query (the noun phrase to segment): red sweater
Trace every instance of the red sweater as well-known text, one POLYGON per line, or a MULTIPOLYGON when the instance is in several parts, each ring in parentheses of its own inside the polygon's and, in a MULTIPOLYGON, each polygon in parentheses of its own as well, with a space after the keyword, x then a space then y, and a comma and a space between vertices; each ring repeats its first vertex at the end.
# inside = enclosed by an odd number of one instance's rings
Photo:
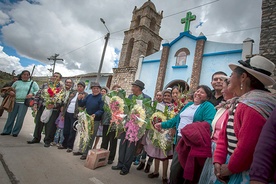
MULTIPOLYGON (((260 134, 264 124, 265 124, 266 120, 261 114, 252 108, 240 102, 236 109, 234 117, 234 131, 238 140, 237 146, 232 155, 230 160, 228 164, 228 169, 233 173, 239 173, 244 171, 249 170, 251 164, 253 159, 253 154, 260 134)), ((227 138, 226 129, 227 123, 225 123, 220 133, 215 152, 214 153, 214 163, 225 164, 227 155, 228 154, 227 147, 228 146, 227 142, 227 138)))

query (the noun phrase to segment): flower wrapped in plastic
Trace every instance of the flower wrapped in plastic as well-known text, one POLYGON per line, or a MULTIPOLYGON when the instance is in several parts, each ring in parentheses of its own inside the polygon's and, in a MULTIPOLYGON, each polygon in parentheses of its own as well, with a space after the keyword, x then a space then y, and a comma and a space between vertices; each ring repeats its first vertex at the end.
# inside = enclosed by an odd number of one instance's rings
POLYGON ((108 132, 109 133, 111 129, 112 128, 114 128, 116 130, 116 134, 115 137, 116 137, 121 133, 124 131, 124 119, 126 115, 124 113, 124 108, 125 104, 123 99, 121 97, 117 96, 112 96, 109 100, 108 105, 108 109, 104 109, 107 110, 109 110, 111 114, 111 118, 109 127, 108 132))
POLYGON ((166 152, 172 149, 172 148, 174 137, 171 133, 171 129, 161 129, 161 131, 156 130, 154 127, 155 124, 160 123, 167 120, 167 117, 170 114, 167 114, 167 116, 162 112, 160 111, 156 111, 158 112, 153 113, 150 119, 150 123, 151 129, 149 132, 149 136, 152 143, 155 147, 160 148, 163 152, 165 156, 166 154, 166 152))
POLYGON ((90 138, 94 131, 94 117, 90 116, 86 111, 87 110, 80 110, 80 112, 78 114, 78 124, 76 125, 77 127, 78 132, 80 135, 80 139, 82 140, 81 149, 84 153, 86 147, 89 142, 90 138))
POLYGON ((125 139, 131 142, 133 142, 137 143, 137 142, 145 133, 147 124, 145 120, 146 118, 146 113, 144 108, 140 105, 136 104, 131 110, 130 114, 129 115, 129 120, 126 122, 125 127, 126 131, 126 135, 125 139))

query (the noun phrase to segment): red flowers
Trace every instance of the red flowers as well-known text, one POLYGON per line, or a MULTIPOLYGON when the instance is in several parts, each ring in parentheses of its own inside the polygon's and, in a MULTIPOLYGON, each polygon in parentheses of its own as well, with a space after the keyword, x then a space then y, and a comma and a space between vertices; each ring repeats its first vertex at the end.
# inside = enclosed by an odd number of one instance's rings
POLYGON ((49 89, 47 91, 50 97, 54 97, 55 94, 51 88, 47 88, 49 89))

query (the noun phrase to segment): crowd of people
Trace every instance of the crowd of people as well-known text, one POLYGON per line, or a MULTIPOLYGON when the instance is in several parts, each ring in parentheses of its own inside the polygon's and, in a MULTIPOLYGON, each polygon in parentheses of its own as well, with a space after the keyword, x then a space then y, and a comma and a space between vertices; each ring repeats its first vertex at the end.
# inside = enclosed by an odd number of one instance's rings
MULTIPOLYGON (((122 132, 117 138, 115 125, 111 123, 111 113, 104 110, 105 102, 102 97, 111 92, 122 88, 118 85, 114 85, 110 91, 107 87, 103 87, 97 82, 92 82, 90 86, 93 93, 89 94, 84 91, 86 84, 81 81, 74 85, 73 79, 67 79, 62 83, 62 75, 56 71, 49 82, 44 84, 39 88, 37 84, 30 79, 30 72, 25 70, 19 75, 19 79, 8 85, 1 92, 2 97, 14 99, 14 105, 9 114, 1 136, 10 135, 17 137, 21 130, 28 107, 24 105, 24 98, 34 98, 35 126, 32 140, 26 142, 30 144, 40 143, 44 131, 44 147, 57 146, 58 149, 65 149, 67 153, 71 153, 84 161, 87 157, 89 150, 97 148, 100 136, 103 139, 99 148, 108 149, 110 153, 107 164, 117 163, 110 168, 119 171, 120 175, 128 174, 133 163, 139 162, 136 170, 144 170, 148 178, 159 178, 160 160, 162 164, 162 183, 180 184, 187 183, 213 184, 226 183, 234 184, 243 183, 259 184, 276 182, 276 95, 270 92, 267 87, 276 84, 271 76, 275 69, 274 63, 262 56, 255 56, 245 61, 239 61, 239 64, 228 64, 233 73, 228 77, 223 71, 214 72, 211 79, 212 91, 206 84, 199 85, 196 90, 186 93, 184 101, 179 97, 184 94, 180 86, 175 86, 156 92, 153 101, 163 105, 170 111, 175 112, 175 116, 165 121, 160 122, 148 127, 143 137, 136 143, 126 139, 126 132, 122 132), (83 142, 78 144, 76 125, 79 112, 85 109, 94 122, 93 131, 89 136, 89 142, 83 147, 83 142), (166 135, 174 140, 170 149, 164 151, 154 145, 150 137, 152 129, 159 131, 168 130, 166 135), (54 103, 46 102, 44 91, 50 88, 58 92, 63 91, 62 99, 54 103), (117 144, 119 138, 118 162, 114 161, 117 151, 117 144), (150 173, 151 167, 154 162, 154 167, 150 173)), ((145 84, 139 79, 130 84, 132 93, 127 99, 152 99, 148 95, 144 94, 145 84)))

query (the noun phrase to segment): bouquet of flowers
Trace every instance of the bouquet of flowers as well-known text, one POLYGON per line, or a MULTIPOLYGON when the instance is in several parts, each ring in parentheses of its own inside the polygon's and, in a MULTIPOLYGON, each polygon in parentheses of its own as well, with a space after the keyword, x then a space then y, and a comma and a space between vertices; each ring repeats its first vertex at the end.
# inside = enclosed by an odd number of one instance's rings
POLYGON ((61 103, 63 99, 64 93, 63 89, 61 87, 57 87, 57 82, 52 83, 48 84, 48 88, 43 90, 42 92, 42 96, 44 100, 46 108, 49 104, 53 104, 54 105, 58 103, 61 103))
POLYGON ((167 130, 162 129, 161 131, 157 131, 154 126, 155 124, 160 123, 167 120, 170 115, 170 114, 168 111, 164 113, 160 111, 156 111, 158 112, 153 113, 150 119, 150 123, 151 129, 149 132, 149 137, 155 147, 160 148, 163 152, 165 156, 166 154, 166 152, 172 148, 173 141, 174 139, 172 134, 171 136, 171 129, 167 129, 167 130))
POLYGON ((107 134, 111 131, 115 130, 117 132, 116 133, 115 137, 119 137, 117 136, 124 131, 124 123, 126 115, 126 105, 125 100, 126 100, 125 96, 126 94, 124 90, 120 90, 118 91, 112 91, 104 96, 103 99, 105 101, 104 110, 105 111, 111 114, 111 118, 110 123, 107 134))
POLYGON ((80 110, 79 114, 78 115, 78 123, 79 124, 75 125, 77 129, 78 133, 80 133, 80 139, 82 140, 82 144, 79 146, 82 146, 81 149, 84 153, 86 147, 89 142, 90 138, 94 131, 94 118, 87 113, 86 110, 80 110))
POLYGON ((55 105, 62 102, 64 94, 63 90, 61 87, 57 87, 57 80, 56 82, 47 84, 49 85, 47 89, 43 89, 41 95, 43 97, 45 105, 46 108, 44 110, 40 118, 41 122, 45 123, 49 123, 48 122, 52 113, 52 109, 48 109, 48 107, 50 104, 55 105))
POLYGON ((174 114, 174 116, 179 113, 179 112, 186 104, 189 100, 193 100, 191 99, 192 97, 192 93, 189 91, 184 91, 180 93, 177 99, 173 104, 173 110, 174 111, 170 112, 174 114))
POLYGON ((118 96, 114 96, 110 99, 109 108, 111 112, 111 117, 110 124, 108 132, 109 132, 112 127, 115 127, 116 131, 116 136, 115 134, 116 138, 120 133, 124 131, 124 127, 123 122, 124 122, 124 118, 126 115, 124 113, 124 109, 125 103, 124 105, 124 100, 118 96))
POLYGON ((136 104, 132 109, 129 115, 129 119, 125 126, 126 131, 126 135, 125 139, 131 141, 129 142, 133 142, 137 143, 137 142, 145 133, 147 124, 145 120, 146 118, 146 113, 144 108, 140 105, 136 104))

